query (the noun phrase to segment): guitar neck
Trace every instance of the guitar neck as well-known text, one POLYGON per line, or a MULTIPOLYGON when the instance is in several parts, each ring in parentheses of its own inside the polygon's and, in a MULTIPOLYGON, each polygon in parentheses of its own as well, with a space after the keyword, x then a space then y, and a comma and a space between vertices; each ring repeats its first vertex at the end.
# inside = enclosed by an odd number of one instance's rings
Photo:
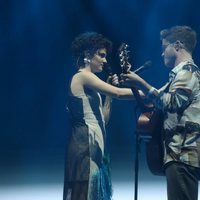
MULTIPOLYGON (((122 70, 122 73, 126 74, 126 72, 127 74, 130 68, 130 64, 128 58, 129 60, 129 55, 128 55, 130 51, 129 51, 128 47, 130 46, 126 45, 128 44, 122 43, 119 48, 118 52, 119 52, 120 65, 122 70)), ((138 103, 140 107, 143 112, 148 111, 146 112, 150 111, 149 106, 150 105, 145 105, 143 100, 137 88, 133 87, 131 89, 134 95, 136 100, 138 103)), ((151 109, 152 111, 152 107, 151 105, 151 109)))

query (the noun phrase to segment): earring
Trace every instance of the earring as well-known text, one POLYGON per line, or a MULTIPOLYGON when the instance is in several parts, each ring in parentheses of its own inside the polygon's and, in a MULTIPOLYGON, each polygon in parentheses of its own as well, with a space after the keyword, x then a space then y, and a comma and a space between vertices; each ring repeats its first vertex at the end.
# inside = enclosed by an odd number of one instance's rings
POLYGON ((85 64, 89 64, 90 63, 90 59, 86 58, 84 58, 84 62, 85 64))

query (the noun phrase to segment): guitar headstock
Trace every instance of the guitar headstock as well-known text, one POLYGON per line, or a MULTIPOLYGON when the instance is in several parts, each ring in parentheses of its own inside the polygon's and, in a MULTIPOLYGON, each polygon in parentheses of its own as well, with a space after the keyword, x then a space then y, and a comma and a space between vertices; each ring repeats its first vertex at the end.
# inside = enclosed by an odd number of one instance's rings
POLYGON ((129 48, 129 45, 125 44, 127 43, 122 43, 119 48, 118 51, 119 58, 120 60, 120 64, 122 71, 122 73, 127 73, 128 69, 130 68, 130 64, 128 60, 129 58, 129 52, 130 52, 128 48, 129 48))

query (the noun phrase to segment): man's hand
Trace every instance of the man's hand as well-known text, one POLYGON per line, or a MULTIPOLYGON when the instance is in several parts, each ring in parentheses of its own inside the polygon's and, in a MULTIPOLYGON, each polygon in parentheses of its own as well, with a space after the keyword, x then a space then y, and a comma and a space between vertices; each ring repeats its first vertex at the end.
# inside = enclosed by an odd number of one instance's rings
POLYGON ((121 78, 120 83, 123 85, 130 87, 138 86, 142 81, 143 79, 135 73, 131 71, 127 71, 129 72, 125 74, 121 74, 120 76, 121 78))

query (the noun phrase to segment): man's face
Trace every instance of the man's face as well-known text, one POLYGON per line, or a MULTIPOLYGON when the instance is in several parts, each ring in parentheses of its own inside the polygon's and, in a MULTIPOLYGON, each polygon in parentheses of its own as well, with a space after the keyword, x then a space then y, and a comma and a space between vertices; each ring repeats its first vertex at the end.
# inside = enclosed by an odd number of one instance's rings
POLYGON ((174 43, 169 43, 167 40, 163 39, 162 42, 162 55, 164 62, 165 65, 170 68, 173 68, 175 64, 176 56, 176 51, 174 47, 174 43))

